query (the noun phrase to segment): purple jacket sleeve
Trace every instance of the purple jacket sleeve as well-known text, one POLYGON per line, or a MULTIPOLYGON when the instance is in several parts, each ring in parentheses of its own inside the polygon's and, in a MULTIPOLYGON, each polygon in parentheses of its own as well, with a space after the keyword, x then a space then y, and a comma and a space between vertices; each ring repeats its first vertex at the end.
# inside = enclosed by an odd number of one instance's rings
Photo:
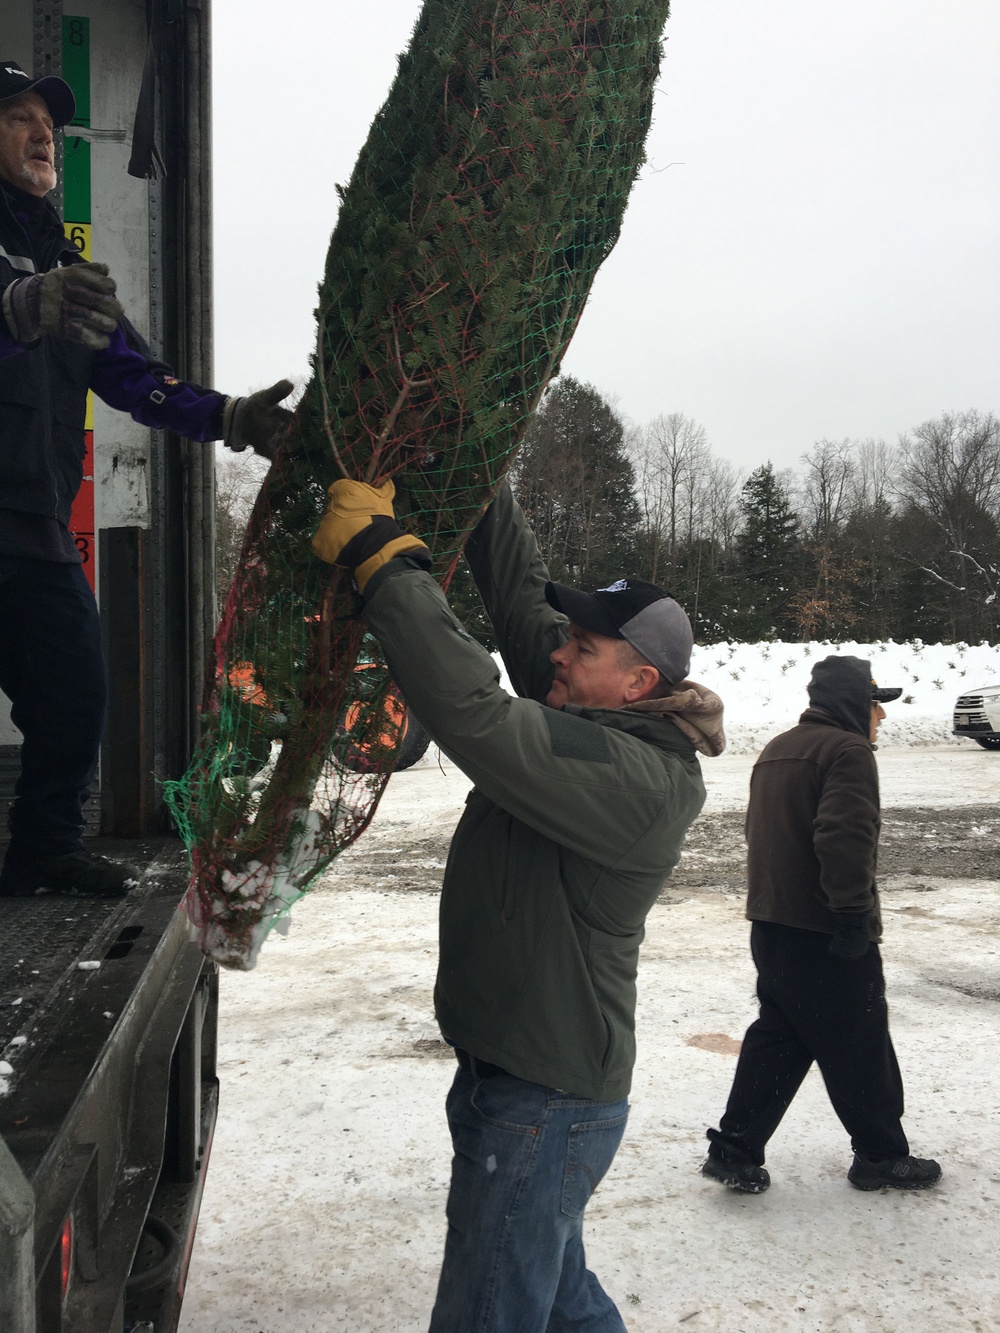
POLYGON ((123 319, 112 335, 109 348, 95 354, 90 383, 93 390, 111 407, 128 413, 137 421, 150 428, 168 430, 193 440, 205 443, 222 437, 222 411, 227 398, 218 392, 176 379, 168 365, 156 360, 148 346, 127 319, 123 319))

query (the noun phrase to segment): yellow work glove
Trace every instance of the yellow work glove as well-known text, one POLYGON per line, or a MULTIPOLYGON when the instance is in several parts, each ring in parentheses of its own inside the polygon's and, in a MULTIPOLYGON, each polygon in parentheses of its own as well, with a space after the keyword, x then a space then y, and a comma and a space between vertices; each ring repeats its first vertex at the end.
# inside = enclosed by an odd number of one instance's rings
POLYGON ((431 563, 430 551, 420 539, 404 532, 396 520, 392 503, 396 490, 391 480, 376 488, 362 482, 344 479, 335 482, 327 489, 330 498, 327 510, 311 543, 313 552, 325 562, 353 571, 358 590, 363 593, 367 582, 376 571, 396 556, 407 553, 429 568, 431 563))

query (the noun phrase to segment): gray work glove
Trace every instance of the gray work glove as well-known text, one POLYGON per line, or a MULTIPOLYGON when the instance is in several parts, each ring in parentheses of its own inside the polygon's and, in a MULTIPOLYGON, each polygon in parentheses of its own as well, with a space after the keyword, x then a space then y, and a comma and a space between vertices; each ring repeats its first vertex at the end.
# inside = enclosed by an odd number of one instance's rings
POLYGON ((870 947, 869 929, 870 913, 866 911, 861 913, 839 913, 828 951, 830 955, 846 960, 857 960, 866 955, 870 947))
POLYGON ((14 281, 4 291, 2 299, 3 316, 14 340, 27 347, 35 346, 43 335, 51 335, 77 343, 96 351, 107 348, 111 334, 125 312, 115 296, 116 284, 105 264, 85 262, 55 269, 14 281))
POLYGON ((253 451, 269 460, 273 460, 279 437, 287 431, 294 414, 277 404, 292 392, 294 384, 284 378, 268 388, 244 397, 228 398, 223 411, 223 444, 235 452, 242 452, 249 446, 253 451))

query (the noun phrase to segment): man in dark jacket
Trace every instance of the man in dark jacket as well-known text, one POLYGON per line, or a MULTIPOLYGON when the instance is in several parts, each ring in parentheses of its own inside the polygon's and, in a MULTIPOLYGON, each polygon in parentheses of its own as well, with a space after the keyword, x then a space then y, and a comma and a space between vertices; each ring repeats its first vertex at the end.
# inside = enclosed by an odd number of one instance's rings
POLYGON ((475 782, 451 844, 440 905, 440 957, 434 1004, 443 1035, 456 1049, 458 1064, 447 1107, 454 1148, 445 1253, 431 1333, 541 1333, 545 1329, 621 1333, 621 1315, 585 1263, 581 1231, 585 1206, 612 1161, 624 1131, 635 1045, 636 968, 646 915, 679 857, 683 836, 705 799, 695 747, 717 754, 723 746, 720 700, 686 680, 692 640, 688 619, 673 599, 650 585, 625 578, 591 595, 550 583, 531 530, 505 484, 470 539, 465 551, 518 697, 503 691, 492 658, 464 632, 426 568, 430 556, 420 540, 402 533, 392 517, 392 489, 338 481, 313 547, 322 558, 353 571, 366 619, 411 707, 441 748, 475 782))
POLYGON ((22 734, 21 771, 9 817, 11 839, 0 875, 0 896, 28 896, 41 890, 118 897, 131 883, 129 869, 83 849, 83 808, 97 765, 106 704, 106 675, 96 608, 69 525, 71 506, 82 481, 87 390, 144 424, 206 442, 222 438, 229 447, 269 453, 271 437, 289 415, 276 405, 293 387, 286 381, 247 398, 233 398, 174 379, 170 368, 157 360, 124 315, 106 265, 84 262, 65 236, 59 216, 45 197, 55 184, 53 130, 73 119, 73 92, 60 77, 31 78, 13 61, 0 61, 0 623, 0 687, 11 701, 11 718, 22 734))
POLYGON ((881 922, 875 876, 880 820, 878 778, 873 749, 885 702, 899 697, 901 690, 875 688, 867 661, 847 656, 829 656, 815 666, 808 688, 810 705, 797 726, 768 743, 754 767, 746 823, 748 847, 748 917, 752 922, 751 947, 758 974, 759 1017, 746 1033, 721 1128, 708 1130, 711 1146, 702 1173, 741 1192, 762 1193, 769 1186, 764 1150, 813 1061, 819 1065, 834 1109, 850 1135, 855 1156, 847 1178, 858 1189, 931 1187, 941 1176, 937 1162, 912 1157, 901 1124, 904 1091, 890 1036, 880 953, 881 922))

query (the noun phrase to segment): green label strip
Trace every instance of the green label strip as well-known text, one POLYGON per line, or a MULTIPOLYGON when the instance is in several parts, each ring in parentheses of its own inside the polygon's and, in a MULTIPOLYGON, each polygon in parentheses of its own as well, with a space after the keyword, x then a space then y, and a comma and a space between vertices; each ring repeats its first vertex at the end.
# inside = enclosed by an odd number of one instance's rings
MULTIPOLYGON (((62 54, 63 76, 74 92, 77 109, 72 125, 90 127, 90 35, 88 18, 64 15, 62 21, 62 54)), ((72 135, 71 126, 66 129, 64 144, 64 209, 66 223, 91 224, 91 146, 88 140, 72 135)))

